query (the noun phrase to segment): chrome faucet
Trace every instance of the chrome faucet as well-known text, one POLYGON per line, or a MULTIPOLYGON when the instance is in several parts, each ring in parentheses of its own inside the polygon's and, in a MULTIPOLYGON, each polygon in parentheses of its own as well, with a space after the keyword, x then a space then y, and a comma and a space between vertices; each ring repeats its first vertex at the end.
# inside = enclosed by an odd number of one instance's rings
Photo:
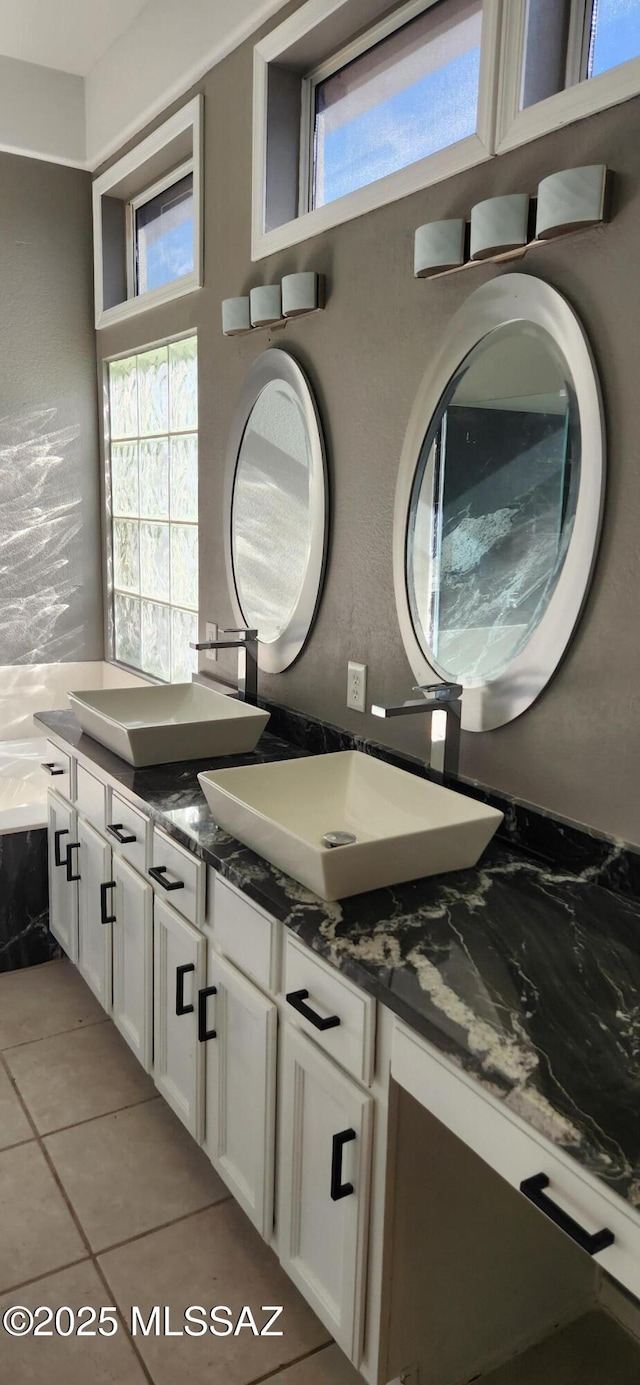
POLYGON ((208 641, 191 643, 189 647, 195 651, 238 649, 238 672, 237 683, 238 699, 257 706, 258 684, 258 629, 245 629, 231 628, 223 630, 222 634, 237 635, 238 639, 208 641))
POLYGON ((434 779, 441 783, 446 775, 458 773, 459 760, 461 704, 460 700, 463 690, 460 684, 444 682, 444 683, 416 686, 413 690, 423 694, 422 698, 406 701, 400 705, 386 706, 372 704, 371 713, 377 717, 386 718, 422 713, 430 713, 431 752, 428 764, 434 779))

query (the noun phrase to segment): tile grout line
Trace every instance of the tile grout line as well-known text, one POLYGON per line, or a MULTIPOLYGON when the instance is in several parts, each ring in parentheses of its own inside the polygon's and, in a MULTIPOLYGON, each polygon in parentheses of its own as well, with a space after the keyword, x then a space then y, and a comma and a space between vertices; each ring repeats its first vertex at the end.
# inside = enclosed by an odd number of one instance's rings
MULTIPOLYGON (((151 1095, 101 1113, 97 1115, 87 1117, 64 1126, 41 1132, 40 1138, 44 1140, 63 1133, 80 1128, 106 1118, 111 1115, 118 1115, 122 1112, 132 1110, 139 1106, 161 1099, 156 1089, 151 1095)), ((16 1081, 16 1090, 19 1091, 19 1087, 16 1081)))
POLYGON ((22 1048, 59 1037, 65 1034, 69 1034, 86 1031, 87 1029, 110 1023, 110 1017, 106 1015, 104 1017, 96 1020, 90 1020, 84 1023, 77 1024, 69 1029, 56 1030, 51 1033, 45 1034, 33 1039, 23 1040, 17 1043, 6 1045, 0 1048, 0 1054, 12 1051, 18 1048, 22 1048))
MULTIPOLYGON (((90 1263, 110 1296, 117 1297, 98 1258, 194 1217, 206 1211, 233 1201, 231 1193, 204 1206, 97 1251, 92 1250, 88 1236, 71 1202, 44 1141, 51 1136, 84 1126, 105 1117, 146 1104, 160 1097, 155 1090, 152 1095, 113 1111, 41 1134, 37 1129, 26 1102, 4 1056, 14 1050, 58 1035, 54 1033, 0 1050, 0 1070, 4 1070, 11 1086, 33 1132, 33 1139, 24 1140, 0 1150, 0 1154, 34 1143, 38 1146, 56 1186, 86 1250, 85 1256, 39 1274, 1 1291, 4 1296, 77 1266, 90 1263)), ((253 1378, 247 1385, 262 1385, 278 1375, 317 1355, 335 1343, 331 1340, 281 1364, 269 1372, 253 1378)), ((130 1331, 123 1313, 116 1302, 114 1306, 126 1338, 148 1385, 157 1385, 130 1331)), ((57 1032, 61 1034, 76 1032, 110 1022, 108 1016, 104 1019, 57 1032)))
MULTIPOLYGON (((18 1088, 15 1087, 16 1095, 35 1134, 35 1139, 74 1224, 87 1251, 87 1257, 73 1263, 80 1264, 91 1263, 99 1279, 112 1295, 113 1293, 89 1243, 88 1237, 71 1203, 42 1139, 36 1129, 27 1106, 18 1088)), ((142 1372, 149 1385, 156 1385, 150 1374, 141 1356, 137 1345, 128 1329, 125 1318, 115 1304, 124 1332, 142 1372)), ((0 1065, 6 1072, 11 1082, 11 1075, 2 1052, 0 1052, 0 1065)), ((47 1273, 51 1275, 61 1272, 59 1269, 52 1269, 47 1273)), ((31 1281, 24 1281, 24 1287, 31 1281)), ((48 1274, 40 1277, 47 1278, 48 1274)))
POLYGON ((149 1228, 119 1242, 107 1245, 92 1253, 96 1256, 103 1256, 120 1249, 133 1244, 142 1239, 157 1232, 166 1230, 184 1221, 189 1220, 204 1212, 233 1201, 232 1193, 223 1197, 172 1219, 157 1226, 149 1228))
POLYGON ((263 1375, 254 1378, 246 1385, 262 1385, 280 1374, 285 1372, 302 1363, 309 1360, 335 1344, 332 1338, 329 1342, 326 1342, 284 1363, 263 1375))

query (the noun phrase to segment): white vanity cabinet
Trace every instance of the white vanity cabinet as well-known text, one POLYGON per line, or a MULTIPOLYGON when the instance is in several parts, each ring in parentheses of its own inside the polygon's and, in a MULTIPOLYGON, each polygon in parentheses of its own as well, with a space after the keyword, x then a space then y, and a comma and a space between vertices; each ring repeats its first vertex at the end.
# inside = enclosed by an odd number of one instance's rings
POLYGON ((368 1236, 369 1186, 372 1140, 373 1100, 290 1024, 284 1026, 281 1099, 282 1125, 279 1158, 279 1252, 281 1264, 350 1359, 357 1363, 361 1354, 365 1299, 365 1272, 368 1236))
POLYGON ((113 850, 111 874, 114 883, 111 890, 113 995, 112 1019, 146 1071, 151 1071, 153 1056, 153 889, 117 852, 113 850))
POLYGON ((69 843, 68 856, 71 866, 69 878, 78 880, 78 969, 108 1014, 112 1012, 112 903, 111 849, 104 837, 88 822, 78 815, 77 826, 77 841, 69 843))
POLYGON ((153 913, 154 963, 153 996, 154 1055, 153 1074, 157 1088, 196 1140, 201 1143, 204 1133, 204 1049, 198 1038, 198 997, 205 984, 206 945, 204 936, 182 917, 165 901, 155 896, 153 913))
POLYGON ((55 793, 50 791, 48 795, 48 864, 49 886, 49 926, 51 932, 71 961, 77 964, 78 956, 78 895, 76 882, 70 878, 74 871, 67 869, 67 851, 69 843, 77 841, 77 819, 75 810, 55 793))
POLYGON ((206 1116, 205 1149, 214 1166, 261 1235, 269 1241, 273 1230, 276 1096, 277 1004, 209 947, 206 988, 200 992, 198 1038, 206 1049, 206 1116))

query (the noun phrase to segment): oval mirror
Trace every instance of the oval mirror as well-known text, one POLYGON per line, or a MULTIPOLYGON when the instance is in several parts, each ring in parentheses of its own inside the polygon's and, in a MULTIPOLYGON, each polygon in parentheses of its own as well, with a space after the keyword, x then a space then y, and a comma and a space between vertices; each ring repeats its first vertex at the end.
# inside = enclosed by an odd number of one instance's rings
POLYGON ((462 725, 469 730, 489 730, 519 715, 534 701, 553 673, 570 638, 586 594, 597 547, 604 485, 603 426, 598 382, 586 339, 573 310, 553 288, 528 276, 511 275, 479 288, 455 316, 435 366, 423 380, 405 439, 396 499, 394 549, 396 597, 405 647, 418 683, 442 679, 463 684, 462 725))
POLYGON ((254 363, 244 384, 229 443, 225 526, 228 575, 236 618, 242 625, 259 630, 259 666, 269 672, 281 672, 298 656, 308 636, 316 612, 325 567, 328 512, 326 461, 318 414, 308 380, 299 365, 283 350, 269 349, 254 363))

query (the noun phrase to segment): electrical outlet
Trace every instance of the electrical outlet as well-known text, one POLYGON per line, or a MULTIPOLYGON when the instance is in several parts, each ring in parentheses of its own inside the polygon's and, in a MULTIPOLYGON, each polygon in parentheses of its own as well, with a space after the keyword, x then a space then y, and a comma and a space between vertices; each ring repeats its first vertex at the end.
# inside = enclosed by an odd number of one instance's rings
MULTIPOLYGON (((217 623, 207 622, 205 626, 205 641, 214 641, 218 639, 218 627, 217 623)), ((205 651, 205 656, 208 661, 215 662, 218 658, 218 650, 214 649, 205 651)))
POLYGON ((349 661, 348 666, 347 695, 347 707, 362 712, 366 711, 366 695, 367 665, 349 661))

